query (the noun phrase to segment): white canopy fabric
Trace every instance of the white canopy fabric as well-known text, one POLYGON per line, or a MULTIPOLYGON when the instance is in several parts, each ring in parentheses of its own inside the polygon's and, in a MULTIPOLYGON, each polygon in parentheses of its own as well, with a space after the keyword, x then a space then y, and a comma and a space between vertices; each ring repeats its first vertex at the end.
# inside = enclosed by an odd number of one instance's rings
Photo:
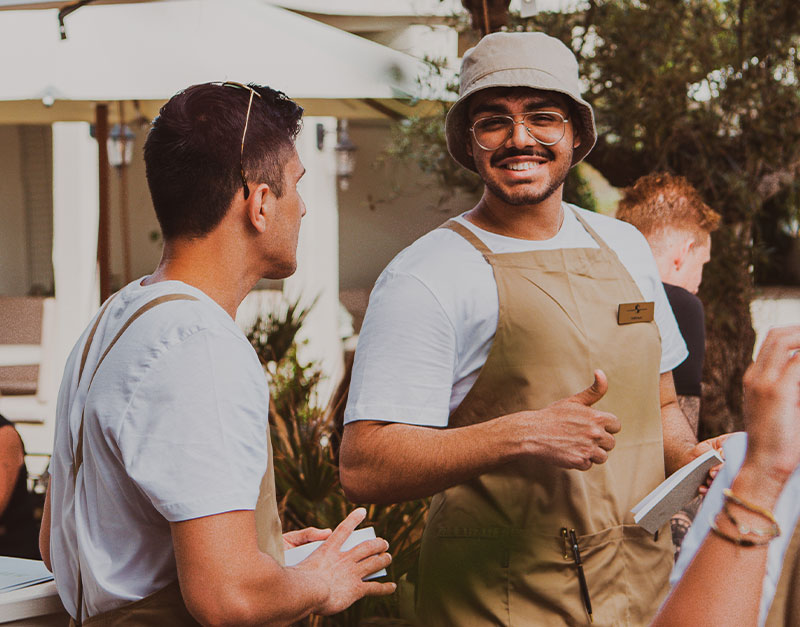
POLYGON ((280 90, 307 106, 308 114, 328 114, 343 117, 372 117, 377 112, 401 111, 421 99, 445 97, 444 89, 436 88, 423 93, 417 77, 426 75, 426 65, 416 58, 258 0, 167 0, 159 2, 87 5, 66 17, 67 40, 59 39, 57 9, 0 11, 0 58, 7 59, 0 74, 0 122, 93 119, 92 102, 138 100, 147 114, 177 91, 193 83, 220 80, 263 83, 280 90), (56 101, 48 108, 42 101, 56 101))

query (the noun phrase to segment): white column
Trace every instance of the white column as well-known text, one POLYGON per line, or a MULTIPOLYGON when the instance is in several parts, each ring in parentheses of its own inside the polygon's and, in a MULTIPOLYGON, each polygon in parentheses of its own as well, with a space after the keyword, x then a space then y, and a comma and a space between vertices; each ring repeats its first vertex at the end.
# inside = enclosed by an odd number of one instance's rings
POLYGON ((45 321, 47 328, 43 329, 43 356, 36 402, 43 408, 37 414, 45 417, 44 424, 20 424, 18 427, 29 452, 48 453, 52 451, 56 402, 66 360, 73 346, 98 307, 99 293, 96 258, 99 208, 97 147, 89 132, 89 123, 53 123, 53 241, 52 254, 55 288, 55 300, 46 302, 45 321))
POLYGON ((99 205, 97 143, 90 137, 89 124, 82 122, 53 123, 53 259, 56 305, 56 322, 51 361, 52 371, 51 384, 52 400, 54 404, 67 356, 99 305, 99 290, 97 274, 97 248, 99 205))
POLYGON ((319 387, 317 403, 324 406, 338 383, 343 370, 343 352, 339 329, 339 303, 338 214, 336 170, 335 166, 336 118, 307 117, 297 141, 298 152, 307 171, 300 184, 299 189, 307 208, 307 213, 302 222, 298 250, 298 270, 284 284, 284 295, 291 300, 299 299, 306 305, 318 299, 301 330, 299 341, 308 340, 306 344, 300 346, 299 355, 301 362, 315 360, 321 367, 326 378, 319 387), (323 124, 326 131, 323 149, 317 149, 316 128, 318 123, 323 124))

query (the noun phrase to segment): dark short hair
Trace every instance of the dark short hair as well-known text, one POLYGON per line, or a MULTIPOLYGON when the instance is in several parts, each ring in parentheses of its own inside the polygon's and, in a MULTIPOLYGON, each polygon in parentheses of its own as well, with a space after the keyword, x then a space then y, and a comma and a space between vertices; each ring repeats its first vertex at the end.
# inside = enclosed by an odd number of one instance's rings
MULTIPOLYGON (((165 240, 184 237, 202 237, 214 229, 225 215, 235 194, 242 188, 240 165, 241 142, 250 94, 249 90, 215 83, 193 85, 173 96, 162 108, 153 122, 144 146, 146 175, 155 211, 165 240)), ((244 148, 244 169, 250 186, 266 182, 279 198, 283 192, 283 172, 294 146, 294 141, 300 128, 303 109, 283 93, 264 86, 249 84, 260 96, 253 99, 244 148)))
POLYGON ((718 228, 721 216, 704 202, 700 194, 684 177, 672 175, 668 173, 652 173, 638 179, 633 186, 624 189, 616 215, 618 219, 631 223, 649 239, 667 228, 691 232, 699 236, 707 236, 718 228))

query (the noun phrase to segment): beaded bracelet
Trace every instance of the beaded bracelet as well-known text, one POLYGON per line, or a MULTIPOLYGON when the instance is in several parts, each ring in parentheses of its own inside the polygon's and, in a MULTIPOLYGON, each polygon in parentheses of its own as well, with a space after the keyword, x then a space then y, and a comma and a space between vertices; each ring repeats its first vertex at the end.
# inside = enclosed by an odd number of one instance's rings
POLYGON ((771 523, 768 529, 757 529, 740 524, 739 520, 735 517, 728 507, 727 501, 723 506, 722 512, 725 514, 728 519, 736 528, 741 535, 745 535, 752 534, 761 537, 766 537, 770 539, 778 537, 781 533, 779 525, 775 522, 771 523))
POLYGON ((777 526, 777 521, 771 511, 767 509, 749 502, 734 494, 731 490, 726 488, 723 491, 725 498, 735 504, 754 513, 758 514, 768 519, 772 523, 777 526))
POLYGON ((723 489, 725 500, 722 512, 736 528, 740 536, 734 536, 720 529, 717 525, 715 520, 711 521, 710 528, 718 537, 742 547, 765 546, 782 533, 772 511, 749 502, 736 495, 729 489, 723 489), (729 509, 729 503, 732 503, 759 515, 765 518, 771 523, 768 529, 756 529, 741 524, 729 509), (756 539, 741 537, 749 534, 756 535, 756 539))
POLYGON ((712 521, 710 528, 717 536, 725 540, 733 543, 739 546, 746 547, 764 546, 769 544, 774 537, 763 538, 758 540, 753 540, 745 538, 733 536, 721 530, 717 527, 716 523, 712 521))

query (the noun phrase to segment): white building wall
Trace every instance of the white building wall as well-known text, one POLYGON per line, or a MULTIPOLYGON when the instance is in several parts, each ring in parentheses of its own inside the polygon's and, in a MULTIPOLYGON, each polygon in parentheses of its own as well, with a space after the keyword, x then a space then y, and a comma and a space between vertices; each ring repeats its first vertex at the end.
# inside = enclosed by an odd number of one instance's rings
POLYGON ((343 369, 343 352, 339 329, 339 284, 338 267, 339 247, 338 210, 335 154, 333 149, 336 143, 336 119, 307 117, 297 141, 298 152, 307 172, 300 183, 299 190, 307 208, 307 213, 302 222, 298 250, 298 267, 296 273, 284 281, 284 292, 287 298, 308 305, 317 300, 300 332, 299 340, 308 342, 299 346, 298 355, 302 361, 317 361, 325 376, 318 390, 318 403, 324 405, 337 384, 343 369), (317 149, 316 125, 322 123, 326 131, 323 149, 317 149))
POLYGON ((444 191, 433 176, 423 174, 418 168, 386 159, 382 153, 391 140, 389 120, 383 121, 351 121, 350 126, 350 138, 358 147, 356 154, 357 164, 349 189, 339 194, 340 283, 342 290, 370 290, 382 270, 398 252, 425 233, 441 224, 448 218, 472 207, 478 197, 456 192, 451 198, 444 199, 444 191))

